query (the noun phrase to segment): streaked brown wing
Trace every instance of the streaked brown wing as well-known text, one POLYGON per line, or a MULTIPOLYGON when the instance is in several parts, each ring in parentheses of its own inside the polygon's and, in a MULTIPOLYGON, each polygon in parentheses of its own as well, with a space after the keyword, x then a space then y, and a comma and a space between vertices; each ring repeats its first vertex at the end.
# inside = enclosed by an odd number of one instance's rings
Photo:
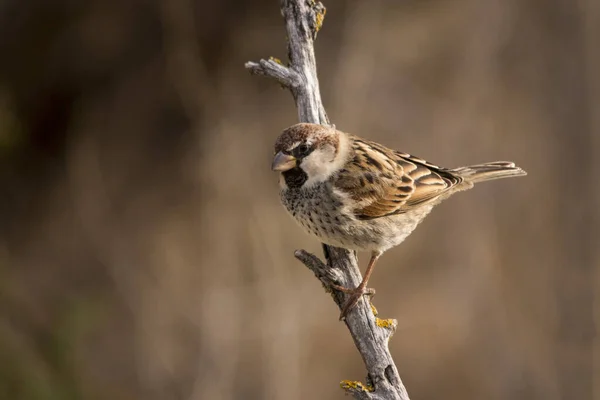
POLYGON ((355 137, 351 137, 355 154, 354 158, 347 163, 345 167, 338 175, 334 184, 339 189, 347 193, 359 204, 355 210, 356 218, 367 219, 376 218, 405 212, 412 207, 424 203, 439 196, 455 185, 461 182, 461 178, 454 175, 450 172, 411 155, 394 151, 379 144, 355 137))

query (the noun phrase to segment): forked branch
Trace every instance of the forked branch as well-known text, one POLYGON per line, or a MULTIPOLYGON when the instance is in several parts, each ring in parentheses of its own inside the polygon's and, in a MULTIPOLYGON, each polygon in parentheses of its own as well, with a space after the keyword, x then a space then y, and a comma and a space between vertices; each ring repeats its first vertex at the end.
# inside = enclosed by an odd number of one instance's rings
MULTIPOLYGON (((278 60, 274 58, 257 62, 248 62, 244 65, 251 73, 274 78, 283 86, 290 90, 295 100, 300 121, 326 125, 330 124, 321 100, 313 42, 322 26, 325 14, 325 7, 319 2, 312 0, 281 0, 281 10, 287 29, 289 65, 285 66, 278 60)), ((348 314, 345 321, 356 346, 362 357, 368 373, 366 384, 350 381, 342 381, 340 385, 357 399, 410 400, 389 351, 388 341, 396 329, 397 322, 391 319, 385 320, 377 318, 375 308, 371 306, 369 299, 365 297, 348 314)), ((295 251, 295 257, 311 270, 327 289, 332 282, 347 287, 357 287, 362 280, 355 252, 323 245, 327 263, 323 263, 318 257, 303 250, 295 251)), ((336 291, 331 291, 334 300, 340 309, 346 301, 346 295, 336 291)))

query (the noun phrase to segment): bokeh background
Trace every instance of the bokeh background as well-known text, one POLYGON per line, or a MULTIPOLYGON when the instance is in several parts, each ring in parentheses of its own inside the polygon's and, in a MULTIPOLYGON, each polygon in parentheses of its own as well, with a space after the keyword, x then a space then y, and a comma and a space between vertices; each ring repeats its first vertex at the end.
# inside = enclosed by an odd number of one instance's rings
MULTIPOLYGON (((298 120, 291 95, 269 80, 248 75, 243 63, 272 55, 285 60, 285 36, 277 0, 3 1, 0 5, 0 399, 343 399, 340 379, 365 380, 362 362, 334 305, 312 274, 292 257, 294 248, 305 248, 321 254, 318 242, 302 234, 278 203, 277 179, 269 169, 274 139, 282 129, 298 120)), ((351 1, 329 0, 327 17, 316 44, 322 95, 331 120, 340 128, 448 167, 502 159, 513 160, 529 172, 528 177, 483 184, 440 205, 404 244, 383 256, 371 282, 381 317, 396 317, 400 325, 390 345, 402 378, 414 399, 600 399, 600 223, 600 2, 593 0, 459 0, 351 1)))

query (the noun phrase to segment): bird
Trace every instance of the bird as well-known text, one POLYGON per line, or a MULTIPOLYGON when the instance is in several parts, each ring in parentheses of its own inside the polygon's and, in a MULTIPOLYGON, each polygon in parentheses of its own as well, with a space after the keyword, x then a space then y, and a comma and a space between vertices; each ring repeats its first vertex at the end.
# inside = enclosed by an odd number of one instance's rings
POLYGON ((472 188, 477 183, 495 179, 522 176, 528 174, 512 162, 498 161, 450 169, 437 166, 415 156, 388 148, 383 145, 339 130, 333 126, 308 123, 299 123, 284 129, 275 142, 271 169, 279 173, 280 200, 289 215, 299 224, 303 231, 317 238, 324 244, 356 251, 370 252, 371 256, 361 283, 355 288, 348 288, 331 283, 332 287, 349 295, 341 310, 340 319, 344 319, 364 294, 374 293, 367 285, 378 259, 385 252, 403 242, 435 206, 455 193, 472 188))

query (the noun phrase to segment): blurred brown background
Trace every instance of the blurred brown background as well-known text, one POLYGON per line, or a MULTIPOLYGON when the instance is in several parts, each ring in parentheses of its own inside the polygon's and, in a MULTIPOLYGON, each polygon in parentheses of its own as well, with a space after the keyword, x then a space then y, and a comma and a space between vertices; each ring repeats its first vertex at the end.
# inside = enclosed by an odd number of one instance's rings
MULTIPOLYGON (((319 243, 301 233, 279 204, 277 178, 269 169, 273 141, 280 131, 298 120, 291 96, 272 81, 248 75, 243 62, 273 55, 285 59, 284 29, 276 0, 131 0, 127 1, 3 0, 0 11, 0 399, 343 399, 339 379, 364 379, 364 369, 334 305, 310 272, 293 259, 292 250, 302 247, 320 253, 319 243)), ((371 282, 381 316, 399 318, 399 328, 389 345, 413 399, 600 399, 600 259, 598 227, 600 196, 600 2, 592 0, 457 0, 351 1, 329 0, 326 20, 316 45, 324 105, 336 126, 449 167, 502 159, 513 160, 529 172, 529 177, 484 184, 441 205, 404 244, 383 256, 371 282)))

